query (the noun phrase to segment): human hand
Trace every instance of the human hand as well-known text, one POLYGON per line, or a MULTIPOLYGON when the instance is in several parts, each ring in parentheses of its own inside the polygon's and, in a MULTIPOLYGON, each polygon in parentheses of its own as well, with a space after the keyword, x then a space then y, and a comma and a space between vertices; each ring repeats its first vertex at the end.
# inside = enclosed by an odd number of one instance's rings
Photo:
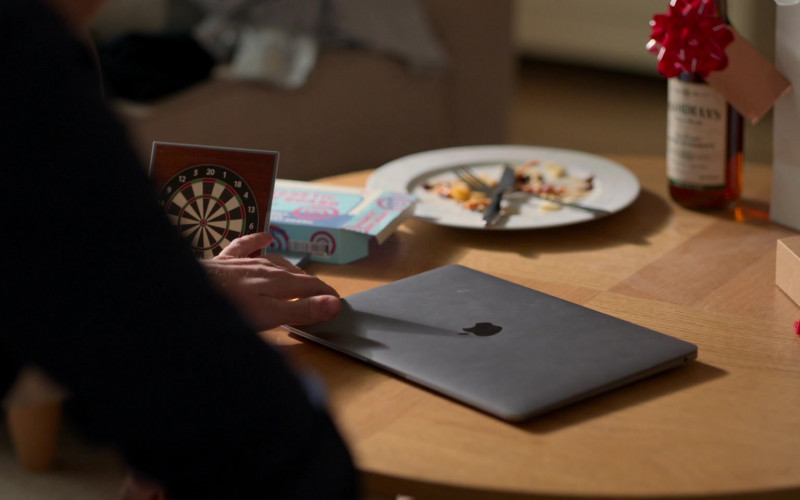
POLYGON ((268 232, 244 235, 234 240, 217 256, 210 260, 201 261, 209 274, 220 289, 240 310, 258 330, 265 330, 284 324, 298 325, 315 323, 336 317, 340 309, 339 295, 334 289, 319 279, 306 273, 279 255, 274 254, 256 257, 249 256, 270 244, 272 237, 268 232))

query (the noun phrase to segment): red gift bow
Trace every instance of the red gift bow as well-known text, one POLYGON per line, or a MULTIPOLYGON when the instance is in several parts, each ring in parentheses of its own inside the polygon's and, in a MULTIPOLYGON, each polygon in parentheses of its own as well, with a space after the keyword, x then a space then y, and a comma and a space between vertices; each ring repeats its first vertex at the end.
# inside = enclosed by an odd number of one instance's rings
POLYGON ((681 72, 694 73, 704 78, 711 72, 724 69, 729 62, 724 50, 733 40, 733 35, 723 19, 719 19, 716 3, 712 0, 671 0, 667 14, 656 14, 650 22, 652 28, 650 40, 647 45, 647 49, 658 56, 658 72, 667 77, 677 77, 681 72))

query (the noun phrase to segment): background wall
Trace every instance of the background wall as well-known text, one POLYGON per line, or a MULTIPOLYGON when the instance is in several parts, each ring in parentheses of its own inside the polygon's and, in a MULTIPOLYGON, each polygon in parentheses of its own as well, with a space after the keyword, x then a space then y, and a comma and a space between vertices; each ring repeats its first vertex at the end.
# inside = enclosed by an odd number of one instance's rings
MULTIPOLYGON (((654 57, 645 50, 650 31, 649 22, 653 15, 667 11, 668 0, 515 0, 514 35, 519 54, 539 59, 588 65, 634 73, 656 75, 654 57)), ((111 0, 97 20, 98 35, 123 32, 129 29, 157 31, 163 29, 166 18, 175 8, 169 0, 111 0)), ((729 0, 729 15, 734 26, 767 57, 772 58, 774 50, 775 4, 772 0, 729 0)))
MULTIPOLYGON (((657 75, 655 58, 644 49, 650 34, 649 22, 655 13, 667 12, 668 0, 516 0, 514 24, 516 44, 521 55, 544 60, 581 64, 634 73, 657 75)), ((771 59, 774 52, 775 3, 771 0, 728 0, 729 16, 734 27, 764 55, 771 59)))
POLYGON ((167 13, 168 4, 167 0, 108 0, 107 4, 98 14, 93 23, 93 30, 95 35, 102 39, 130 31, 139 31, 156 32, 164 29, 167 13))

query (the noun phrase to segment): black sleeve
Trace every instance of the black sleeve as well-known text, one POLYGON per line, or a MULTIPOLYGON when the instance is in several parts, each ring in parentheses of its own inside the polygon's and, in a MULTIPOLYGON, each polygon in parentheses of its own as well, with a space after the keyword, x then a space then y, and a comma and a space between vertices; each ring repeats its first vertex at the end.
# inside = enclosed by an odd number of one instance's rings
POLYGON ((89 51, 37 0, 5 0, 0 8, 0 121, 0 166, 3 182, 2 259, 6 273, 0 341, 23 363, 37 364, 70 390, 76 419, 90 436, 118 447, 133 467, 166 485, 171 498, 346 498, 354 496, 354 474, 350 457, 327 414, 311 405, 299 382, 278 353, 261 341, 224 298, 216 294, 185 242, 181 241, 158 207, 144 169, 130 147, 125 132, 105 106, 98 92, 98 77, 89 51))

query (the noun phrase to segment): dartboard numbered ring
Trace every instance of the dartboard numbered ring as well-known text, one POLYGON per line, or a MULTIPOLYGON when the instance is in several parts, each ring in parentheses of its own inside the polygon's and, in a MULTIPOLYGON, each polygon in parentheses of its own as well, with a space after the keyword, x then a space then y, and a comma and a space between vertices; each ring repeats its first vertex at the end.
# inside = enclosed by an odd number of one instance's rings
POLYGON ((178 172, 165 184, 159 195, 158 201, 171 221, 183 237, 189 241, 198 257, 209 258, 217 256, 234 238, 257 231, 259 216, 258 204, 253 192, 245 180, 234 171, 222 166, 209 164, 191 166, 178 172))

